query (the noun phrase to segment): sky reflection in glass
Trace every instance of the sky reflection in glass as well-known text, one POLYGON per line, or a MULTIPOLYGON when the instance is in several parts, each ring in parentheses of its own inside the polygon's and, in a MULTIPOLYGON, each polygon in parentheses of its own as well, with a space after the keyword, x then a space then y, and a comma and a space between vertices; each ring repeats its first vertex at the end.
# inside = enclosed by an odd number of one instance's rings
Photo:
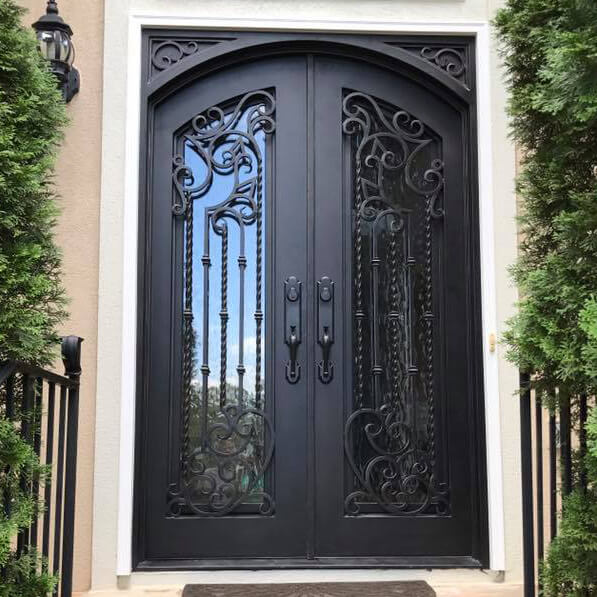
MULTIPOLYGON (((246 264, 244 286, 244 323, 241 335, 240 320, 240 279, 238 258, 240 254, 240 226, 233 218, 226 218, 228 245, 227 307, 229 318, 227 323, 226 362, 227 403, 238 400, 239 375, 238 370, 241 336, 244 348, 243 360, 245 371, 243 378, 244 397, 246 406, 254 406, 256 375, 256 289, 257 259, 256 221, 244 225, 246 264)), ((202 256, 204 249, 206 222, 209 210, 227 200, 234 193, 235 185, 234 173, 219 173, 214 171, 212 184, 208 192, 194 202, 193 245, 193 326, 196 334, 194 387, 201 388, 201 373, 199 368, 202 362, 203 342, 203 305, 204 289, 202 256)), ((223 237, 216 233, 210 221, 208 228, 209 255, 211 262, 209 274, 208 343, 208 364, 210 371, 208 382, 210 402, 212 397, 219 394, 221 367, 220 361, 222 323, 220 317, 222 293, 222 251, 223 237)), ((206 165, 188 141, 185 145, 185 162, 191 169, 196 180, 204 180, 206 173, 206 165)), ((246 151, 252 166, 241 165, 239 171, 239 181, 248 183, 256 177, 257 158, 246 144, 239 151, 246 151)), ((262 310, 264 314, 261 338, 261 384, 263 405, 264 379, 263 371, 265 327, 265 275, 262 279, 262 310)), ((233 150, 238 137, 231 135, 225 144, 217 150, 218 160, 226 160, 226 151, 233 150)), ((265 156, 265 135, 262 130, 254 135, 261 154, 265 156)), ((246 113, 237 126, 236 130, 246 130, 246 113)), ((265 168, 262 177, 263 204, 265 205, 265 168)), ((263 237, 265 232, 265 208, 261 215, 263 237)), ((266 272, 263 246, 261 271, 266 272)), ((234 208, 250 214, 250 207, 239 207, 234 208)), ((252 199, 257 202, 256 187, 252 199)))

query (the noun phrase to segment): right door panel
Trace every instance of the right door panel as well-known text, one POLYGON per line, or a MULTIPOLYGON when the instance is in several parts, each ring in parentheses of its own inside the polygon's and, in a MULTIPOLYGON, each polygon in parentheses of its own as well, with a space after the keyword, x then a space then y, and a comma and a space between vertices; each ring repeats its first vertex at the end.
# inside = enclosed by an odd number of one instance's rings
POLYGON ((467 126, 463 112, 436 93, 389 70, 334 58, 316 57, 314 86, 315 188, 315 280, 320 281, 315 297, 318 314, 315 337, 318 375, 315 394, 316 556, 325 557, 466 557, 475 554, 476 525, 482 524, 476 493, 479 489, 476 436, 472 431, 477 400, 472 364, 476 311, 473 304, 474 269, 470 249, 476 223, 471 222, 467 126), (333 305, 330 317, 330 286, 333 305))

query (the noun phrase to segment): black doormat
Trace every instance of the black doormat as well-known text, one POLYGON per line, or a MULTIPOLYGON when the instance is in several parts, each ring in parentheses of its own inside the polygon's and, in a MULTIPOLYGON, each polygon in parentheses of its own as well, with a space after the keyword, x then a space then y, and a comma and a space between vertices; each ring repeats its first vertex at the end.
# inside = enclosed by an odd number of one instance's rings
POLYGON ((206 584, 185 586, 182 597, 435 597, 435 593, 426 582, 338 582, 326 583, 317 583, 260 584, 240 584, 212 585, 206 584))

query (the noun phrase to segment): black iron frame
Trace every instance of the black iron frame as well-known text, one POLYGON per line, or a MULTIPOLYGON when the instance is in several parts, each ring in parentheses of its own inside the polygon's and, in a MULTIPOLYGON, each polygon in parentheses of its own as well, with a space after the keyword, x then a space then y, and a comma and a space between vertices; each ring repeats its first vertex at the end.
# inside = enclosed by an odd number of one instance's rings
POLYGON ((476 525, 472 556, 450 557, 324 558, 314 559, 148 560, 144 559, 143 494, 135 489, 133 531, 133 565, 136 570, 250 569, 321 568, 424 568, 487 567, 489 563, 489 535, 488 531, 486 450, 483 383, 479 233, 475 59, 475 40, 473 36, 430 35, 424 36, 311 33, 177 30, 144 28, 142 38, 139 225, 138 260, 138 308, 135 488, 143 486, 144 419, 148 392, 146 370, 148 313, 146 256, 149 250, 147 199, 150 195, 148 166, 154 110, 163 100, 193 80, 229 66, 269 56, 300 54, 323 54, 341 56, 377 65, 409 77, 416 77, 419 83, 444 97, 446 101, 462 111, 466 130, 463 136, 466 173, 470 244, 467 248, 467 271, 472 273, 467 288, 472 316, 467 332, 475 358, 470 368, 470 386, 475 398, 469 423, 474 432, 471 448, 473 465, 472 486, 478 489, 474 497, 476 525), (183 39, 187 45, 180 45, 175 54, 156 69, 152 54, 157 44, 183 39))
POLYGON ((585 428, 588 414, 588 400, 586 395, 580 396, 578 407, 572 412, 570 396, 554 395, 556 406, 551 411, 541 395, 534 389, 531 375, 521 370, 519 379, 520 385, 520 417, 521 475, 524 597, 536 597, 541 594, 543 589, 541 576, 536 574, 543 564, 546 548, 559 532, 559 522, 562 505, 558 497, 564 498, 576 489, 587 489, 586 469, 582 466, 576 475, 573 470, 573 439, 577 441, 580 454, 587 452, 587 440, 585 428), (544 459, 547 451, 548 465, 544 467, 544 459), (546 538, 545 533, 546 526, 549 532, 546 538))
MULTIPOLYGON (((44 509, 28 528, 21 529, 17 535, 16 553, 24 553, 30 548, 37 549, 46 560, 47 571, 60 579, 51 595, 63 597, 72 597, 74 559, 75 512, 77 473, 77 453, 81 364, 81 344, 83 339, 77 336, 67 336, 62 339, 62 356, 65 372, 61 375, 32 364, 16 361, 0 362, 0 381, 6 418, 19 426, 22 437, 33 446, 35 453, 45 465, 56 472, 44 487, 40 487, 39 482, 22 479, 21 483, 44 503, 44 509), (21 386, 21 405, 15 404, 18 398, 17 383, 21 386)), ((11 507, 10 502, 3 501, 2 507, 8 511, 11 507)), ((0 576, 4 573, 0 567, 0 576)))

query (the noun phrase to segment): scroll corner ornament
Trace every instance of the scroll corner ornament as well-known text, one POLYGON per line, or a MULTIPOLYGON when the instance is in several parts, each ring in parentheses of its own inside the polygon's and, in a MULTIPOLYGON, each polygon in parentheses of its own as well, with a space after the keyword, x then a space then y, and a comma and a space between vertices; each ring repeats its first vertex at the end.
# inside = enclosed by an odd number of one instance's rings
POLYGON ((445 72, 454 79, 462 83, 467 83, 467 62, 464 50, 454 47, 436 47, 426 46, 420 49, 420 56, 424 59, 430 62, 445 72))
POLYGON ((158 37, 151 39, 150 62, 150 75, 152 78, 169 69, 186 59, 209 47, 219 43, 223 40, 200 38, 170 38, 158 37))

